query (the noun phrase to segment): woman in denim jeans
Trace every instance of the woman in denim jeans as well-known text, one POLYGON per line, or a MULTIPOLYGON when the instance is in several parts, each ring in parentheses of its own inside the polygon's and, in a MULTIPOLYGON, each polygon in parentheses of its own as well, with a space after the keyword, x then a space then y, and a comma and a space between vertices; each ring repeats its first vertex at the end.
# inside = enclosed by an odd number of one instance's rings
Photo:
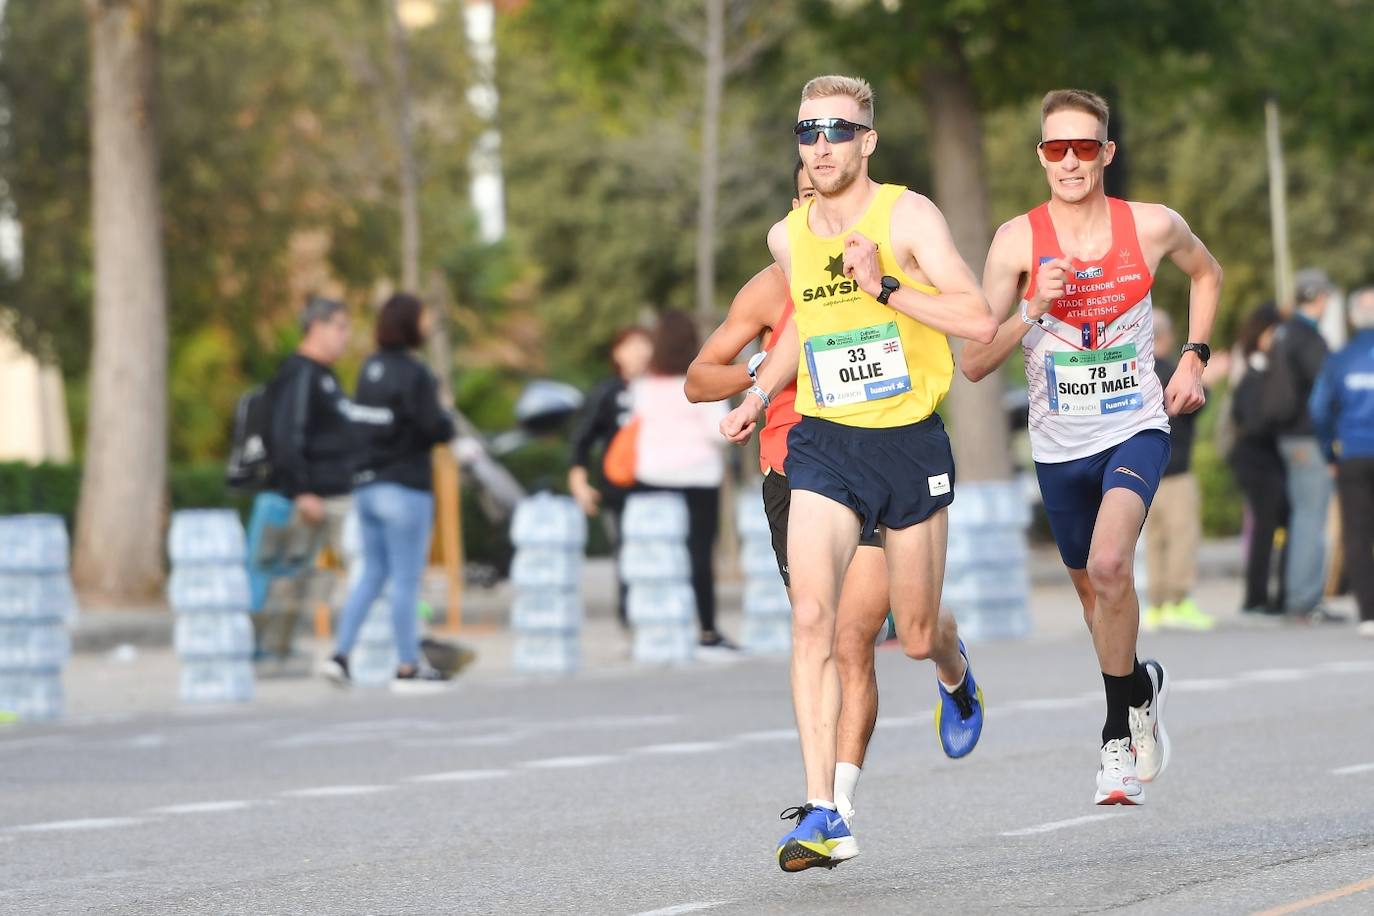
POLYGON ((432 447, 454 437, 454 421, 439 401, 436 377, 411 352, 423 343, 427 315, 419 299, 407 294, 395 294, 383 306, 376 325, 377 350, 363 365, 350 413, 358 428, 362 452, 355 477, 354 504, 359 517, 363 552, 363 573, 351 592, 342 612, 336 653, 323 668, 325 676, 344 684, 349 680, 348 657, 369 609, 388 585, 399 661, 394 687, 443 678, 436 672, 420 665, 417 613, 419 588, 428 553, 434 507, 431 456, 432 447))

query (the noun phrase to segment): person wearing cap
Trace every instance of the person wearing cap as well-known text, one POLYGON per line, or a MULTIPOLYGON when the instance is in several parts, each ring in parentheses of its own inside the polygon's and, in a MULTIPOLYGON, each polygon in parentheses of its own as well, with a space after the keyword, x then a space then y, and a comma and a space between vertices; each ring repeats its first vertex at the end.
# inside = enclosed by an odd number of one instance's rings
POLYGON ((1335 472, 1341 513, 1344 562, 1360 615, 1359 636, 1374 639, 1374 285, 1356 290, 1350 297, 1350 321, 1355 333, 1350 342, 1327 361, 1315 384, 1309 403, 1314 429, 1325 457, 1335 472))
MULTIPOLYGON (((341 555, 343 525, 350 508, 354 469, 359 450, 350 404, 332 367, 348 349, 351 327, 346 307, 338 301, 313 295, 302 314, 303 337, 295 352, 281 365, 269 388, 273 410, 269 448, 273 469, 270 490, 291 501, 292 511, 285 537, 326 545, 337 555, 341 555)), ((313 598, 327 598, 333 583, 333 574, 321 576, 312 563, 306 563, 298 575, 273 579, 262 612, 253 616, 259 654, 284 658, 290 655, 292 640, 302 612, 313 598)))
POLYGON ((1325 529, 1333 483, 1317 440, 1308 406, 1313 388, 1330 351, 1317 326, 1331 299, 1334 286, 1323 269, 1307 268, 1296 274, 1296 309, 1275 333, 1265 394, 1265 406, 1276 434, 1284 466, 1291 513, 1286 542, 1287 615, 1292 621, 1337 622, 1345 619, 1322 605, 1327 553, 1325 529))

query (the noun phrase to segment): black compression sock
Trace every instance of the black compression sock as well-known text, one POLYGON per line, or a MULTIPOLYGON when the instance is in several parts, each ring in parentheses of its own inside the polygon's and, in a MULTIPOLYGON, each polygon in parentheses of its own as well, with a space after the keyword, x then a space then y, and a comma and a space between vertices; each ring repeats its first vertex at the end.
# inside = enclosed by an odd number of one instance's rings
POLYGON ((1129 710, 1135 675, 1115 676, 1102 673, 1106 695, 1107 714, 1102 733, 1103 744, 1115 739, 1130 737, 1129 710))
POLYGON ((1132 680, 1129 705, 1133 707, 1141 707, 1153 700, 1153 685, 1145 668, 1136 657, 1134 661, 1134 669, 1131 676, 1132 680))

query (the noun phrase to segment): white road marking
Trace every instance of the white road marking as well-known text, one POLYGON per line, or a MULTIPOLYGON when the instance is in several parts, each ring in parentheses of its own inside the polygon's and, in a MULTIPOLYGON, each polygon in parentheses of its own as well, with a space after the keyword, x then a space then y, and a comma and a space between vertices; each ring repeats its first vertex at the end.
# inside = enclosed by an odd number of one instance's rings
POLYGON ((1234 688, 1237 684, 1234 680, 1226 678, 1194 678, 1190 679, 1174 679, 1171 683, 1170 690, 1188 693, 1193 692, 1213 692, 1226 690, 1234 688))
POLYGON ((26 832, 45 832, 91 830, 105 829, 138 825, 145 822, 143 818, 120 817, 110 818, 93 818, 46 822, 17 826, 10 829, 15 831, 26 832))
POLYGON ((278 794, 286 797, 309 798, 322 797, 336 797, 357 796, 381 793, 397 788, 393 785, 347 785, 325 786, 285 791, 278 794))
POLYGON ((1087 696, 1033 699, 1014 701, 1001 707, 1005 710, 1047 711, 1053 711, 1076 708, 1092 702, 1100 701, 1101 695, 1095 694, 1091 698, 1087 696))
POLYGON ((491 747, 508 745, 530 736, 524 732, 445 738, 427 738, 404 740, 397 743, 401 746, 412 748, 456 747, 491 747))
POLYGON ((697 742, 684 742, 649 745, 635 748, 633 752, 649 754, 681 754, 706 753, 721 750, 727 746, 726 742, 716 741, 701 741, 697 742))
POLYGON ((222 801, 203 802, 180 804, 148 809, 147 813, 173 815, 211 813, 219 813, 243 810, 260 803, 246 800, 228 800, 222 801))
POLYGON ((875 725, 875 729, 896 728, 907 728, 930 720, 931 716, 887 716, 878 719, 875 725))
POLYGON ((737 741, 758 742, 792 740, 797 740, 797 732, 793 729, 774 729, 748 732, 736 736, 737 741))
POLYGON ((1316 672, 1310 669, 1277 668, 1273 669, 1259 669, 1243 672, 1237 676, 1237 680, 1252 681, 1267 683, 1279 683, 1300 681, 1315 676, 1316 672))
POLYGON ((1342 776, 1359 774, 1374 771, 1374 763, 1361 764, 1348 766, 1334 769, 1330 771, 1331 775, 1342 776))
POLYGON ((1374 670, 1374 661, 1356 660, 1358 661, 1342 661, 1325 663, 1317 667, 1321 670, 1333 673, 1345 674, 1366 673, 1374 670))
POLYGON ((583 756, 568 756, 538 759, 522 762, 520 766, 528 768, 572 768, 598 765, 615 761, 622 758, 610 755, 585 755, 583 756))
POLYGON ((508 775, 510 771, 502 769, 473 769, 442 772, 422 775, 408 778, 407 782, 425 783, 436 782, 466 782, 502 778, 508 775))
POLYGON ((1119 816, 1118 813, 1101 813, 1047 823, 1026 828, 1000 833, 1004 837, 1014 837, 1027 836, 1051 832, 1076 826, 1100 821, 1119 816))
POLYGON ((163 747, 168 743, 166 736, 159 734, 146 734, 136 736, 123 742, 119 742, 117 746, 139 749, 151 749, 163 747))
POLYGON ((688 913, 696 912, 724 905, 731 901, 710 901, 712 902, 689 903, 643 912, 635 916, 677 916, 688 913))

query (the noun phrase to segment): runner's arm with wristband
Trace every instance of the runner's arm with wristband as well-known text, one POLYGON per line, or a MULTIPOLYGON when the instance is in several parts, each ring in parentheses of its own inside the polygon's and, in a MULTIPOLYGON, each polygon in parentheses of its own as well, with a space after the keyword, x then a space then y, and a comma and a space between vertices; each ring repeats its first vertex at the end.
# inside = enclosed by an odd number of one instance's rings
MULTIPOLYGON (((1180 215, 1168 208, 1158 204, 1134 204, 1133 209, 1142 242, 1159 246, 1161 257, 1166 256, 1191 279, 1187 342, 1192 343, 1208 343, 1218 307, 1223 274, 1221 266, 1180 215)), ((1178 367, 1164 393, 1165 412, 1171 416, 1195 412, 1204 405, 1206 398, 1202 383, 1204 364, 1196 352, 1189 350, 1180 355, 1178 367)))
POLYGON ((716 401, 738 394, 754 383, 745 365, 733 363, 746 345, 772 326, 782 311, 787 297, 787 282, 780 267, 771 264, 749 280, 735 296, 724 320, 704 343, 699 354, 688 369, 684 388, 688 400, 693 402, 716 401))
POLYGON ((721 433, 728 440, 736 444, 747 442, 757 425, 757 419, 768 403, 755 392, 761 389, 770 399, 796 379, 801 348, 794 318, 790 316, 778 336, 778 342, 758 369, 756 381, 746 393, 742 403, 731 411, 720 424, 721 433))
POLYGON ((1048 261, 1040 266, 1033 301, 1027 301, 1024 313, 1018 306, 1023 296, 1022 284, 1030 282, 1027 255, 1031 248, 1031 232, 1026 216, 1019 216, 1002 225, 995 235, 985 262, 983 288, 994 316, 1002 319, 996 334, 989 344, 970 340, 963 348, 959 359, 961 372, 971 381, 977 382, 994 372, 1014 353, 1030 330, 1064 293, 1069 262, 1062 258, 1048 261))

